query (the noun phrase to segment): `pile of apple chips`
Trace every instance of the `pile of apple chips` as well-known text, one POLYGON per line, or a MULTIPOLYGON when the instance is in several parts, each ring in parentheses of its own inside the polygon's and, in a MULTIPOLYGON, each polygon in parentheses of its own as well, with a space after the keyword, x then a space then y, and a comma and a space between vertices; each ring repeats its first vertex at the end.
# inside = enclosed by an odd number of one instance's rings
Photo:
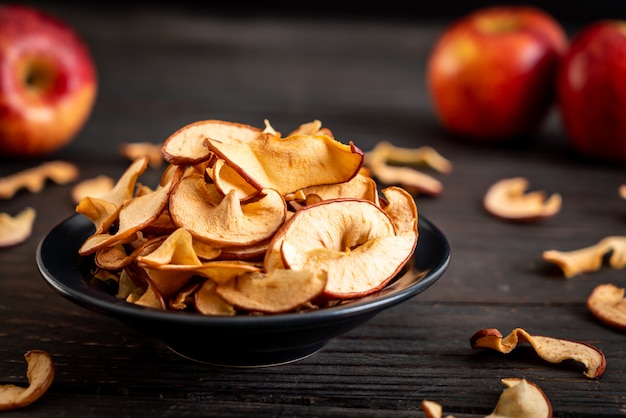
POLYGON ((414 253, 418 236, 418 211, 412 195, 399 186, 390 186, 378 191, 376 183, 362 168, 364 154, 357 146, 340 142, 318 121, 303 124, 283 138, 266 120, 264 129, 220 120, 205 120, 186 125, 171 135, 162 145, 163 157, 167 163, 158 185, 153 189, 137 181, 148 166, 147 156, 135 159, 108 193, 99 197, 83 197, 75 210, 90 219, 96 230, 78 249, 81 256, 94 255, 94 279, 117 281, 116 296, 128 302, 159 309, 195 311, 208 315, 254 315, 305 311, 334 305, 344 300, 362 297, 379 291, 397 275, 414 253))

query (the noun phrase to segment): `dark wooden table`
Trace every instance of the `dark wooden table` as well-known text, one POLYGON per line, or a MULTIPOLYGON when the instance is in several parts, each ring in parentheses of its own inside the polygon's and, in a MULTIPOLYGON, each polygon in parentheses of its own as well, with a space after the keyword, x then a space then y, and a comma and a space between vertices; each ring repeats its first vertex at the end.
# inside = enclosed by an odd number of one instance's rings
MULTIPOLYGON (((318 118, 342 141, 353 140, 366 151, 383 139, 404 147, 432 146, 454 164, 452 174, 432 174, 445 184, 441 196, 416 195, 419 212, 444 231, 453 249, 451 263, 444 277, 423 294, 382 313, 360 327, 337 338, 312 357, 279 367, 243 369, 211 367, 181 358, 162 344, 112 319, 84 309, 60 297, 42 279, 35 264, 36 245, 53 226, 74 212, 69 186, 49 185, 38 195, 23 191, 12 199, 0 201, 0 212, 15 214, 28 205, 38 212, 32 236, 23 244, 0 251, 0 383, 26 384, 24 352, 37 348, 51 353, 58 373, 50 390, 32 406, 3 416, 69 417, 142 416, 181 417, 204 416, 422 416, 420 402, 426 398, 443 404, 444 412, 458 417, 483 416, 491 412, 503 388, 500 378, 523 377, 540 385, 552 403, 555 417, 609 417, 626 415, 626 335, 600 324, 588 311, 584 301, 598 283, 626 284, 625 272, 604 266, 600 271, 568 279, 541 259, 544 249, 572 250, 590 245, 609 235, 626 234, 626 203, 616 192, 626 180, 625 168, 582 159, 570 151, 555 110, 538 136, 521 146, 478 147, 451 138, 437 124, 425 89, 424 72, 427 55, 444 22, 397 20, 254 17, 222 16, 189 9, 129 8, 125 11, 46 5, 47 9, 73 24, 89 42, 99 71, 99 96, 89 123, 68 148, 39 160, 0 160, 0 177, 48 160, 61 159, 77 163, 83 179, 105 174, 117 178, 129 164, 116 150, 120 142, 160 142, 184 124, 203 119, 221 119, 261 126, 266 117, 283 133, 318 118), (538 358, 528 346, 508 355, 471 349, 469 339, 475 330, 494 327, 506 334, 518 326, 532 333, 588 342, 605 351, 607 370, 600 379, 586 379, 578 363, 550 364, 538 358), (498 179, 515 176, 527 176, 532 188, 561 193, 564 207, 557 216, 539 223, 523 225, 501 222, 484 212, 480 201, 488 187, 498 179)), ((156 180, 157 170, 144 175, 156 180)))

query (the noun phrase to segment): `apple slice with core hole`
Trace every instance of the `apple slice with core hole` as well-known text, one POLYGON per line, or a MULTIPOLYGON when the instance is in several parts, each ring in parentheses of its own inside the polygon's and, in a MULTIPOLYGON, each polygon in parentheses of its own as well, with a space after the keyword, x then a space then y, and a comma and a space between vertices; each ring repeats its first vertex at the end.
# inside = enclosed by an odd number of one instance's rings
MULTIPOLYGON (((396 235, 395 228, 389 216, 381 209, 370 201, 354 199, 335 199, 304 207, 295 214, 281 231, 277 233, 276 242, 282 241, 280 248, 283 262, 286 267, 297 270, 328 270, 328 282, 324 291, 325 295, 342 299, 362 296, 375 292, 386 285, 400 270, 406 263, 412 254, 417 241, 417 234, 396 235)), ((265 268, 271 267, 266 263, 265 268)))
POLYGON ((242 203, 238 198, 235 191, 231 191, 228 195, 224 196, 217 192, 214 184, 206 183, 203 177, 198 175, 191 175, 182 179, 174 189, 170 197, 169 208, 172 219, 177 226, 187 229, 196 239, 202 242, 218 244, 224 246, 240 246, 256 244, 270 238, 283 223, 286 217, 287 207, 283 197, 276 191, 272 189, 264 189, 257 198, 242 203))

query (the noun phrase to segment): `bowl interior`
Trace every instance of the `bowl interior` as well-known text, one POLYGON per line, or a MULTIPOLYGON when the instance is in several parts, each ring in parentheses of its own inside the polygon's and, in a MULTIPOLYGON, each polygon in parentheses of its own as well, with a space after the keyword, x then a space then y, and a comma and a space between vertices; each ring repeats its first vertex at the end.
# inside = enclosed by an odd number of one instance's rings
POLYGON ((232 366, 261 366, 285 363, 306 357, 319 350, 331 339, 367 321, 383 310, 402 302, 424 291, 440 278, 448 266, 450 258, 449 243, 439 229, 421 215, 419 222, 419 239, 414 255, 403 271, 388 285, 376 294, 346 302, 336 306, 303 313, 292 313, 258 316, 210 316, 189 312, 164 311, 142 307, 117 298, 102 287, 91 283, 90 271, 93 266, 93 258, 78 256, 78 250, 84 240, 94 232, 93 223, 81 214, 74 214, 55 226, 42 240, 37 248, 36 261, 43 278, 57 293, 75 303, 96 312, 113 317, 150 336, 164 341, 173 351, 185 357, 208 363, 232 366), (209 340, 197 337, 202 335, 209 336, 209 340))

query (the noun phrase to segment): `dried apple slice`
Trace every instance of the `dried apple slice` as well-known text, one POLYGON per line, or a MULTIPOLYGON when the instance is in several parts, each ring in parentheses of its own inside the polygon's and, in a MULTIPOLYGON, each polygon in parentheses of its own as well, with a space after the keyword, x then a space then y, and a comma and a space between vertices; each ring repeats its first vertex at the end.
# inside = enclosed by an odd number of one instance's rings
POLYGON ((541 388, 537 385, 522 378, 506 378, 501 381, 507 387, 500 396, 495 408, 486 418, 548 418, 552 417, 552 407, 550 402, 541 388))
POLYGON ((418 210, 414 199, 411 194, 401 187, 391 186, 381 190, 387 202, 383 209, 389 216, 393 223, 397 234, 411 233, 417 235, 418 231, 418 210))
POLYGON ((505 354, 510 353, 520 343, 529 343, 541 358, 551 363, 560 363, 565 360, 573 360, 583 364, 586 368, 584 375, 590 378, 595 378, 603 375, 606 365, 606 360, 602 351, 592 345, 581 342, 542 336, 531 335, 521 328, 514 329, 508 336, 503 338, 502 334, 496 329, 481 329, 470 337, 471 348, 490 348, 505 354))
POLYGON ((169 210, 175 224, 188 230, 199 241, 218 244, 222 246, 240 246, 256 244, 270 238, 285 220, 287 209, 284 199, 278 192, 272 189, 263 190, 258 198, 242 203, 234 191, 225 196, 221 196, 217 191, 214 184, 207 184, 201 176, 188 176, 180 181, 170 197, 169 210))
POLYGON ((47 352, 40 350, 30 350, 24 356, 28 365, 27 371, 28 387, 22 387, 9 384, 5 385, 0 385, 0 411, 6 411, 18 409, 28 406, 39 399, 46 392, 53 382, 55 374, 55 368, 51 357, 47 352))
POLYGON ((14 217, 13 217, 6 213, 0 213, 0 248, 16 245, 25 241, 31 235, 34 222, 36 217, 36 213, 35 209, 31 207, 27 207, 14 217))
POLYGON ((205 143, 208 148, 235 170, 250 184, 258 190, 265 188, 273 188, 283 195, 307 187, 315 185, 340 183, 349 180, 358 173, 363 161, 363 152, 351 142, 346 145, 326 135, 298 135, 282 138, 269 134, 263 134, 255 140, 243 143, 225 142, 216 139, 206 138, 205 143))
MULTIPOLYGON (((338 199, 325 201, 305 207, 295 214, 281 231, 277 232, 275 239, 282 242, 280 249, 284 265, 288 268, 299 270, 328 270, 328 282, 324 293, 328 296, 343 299, 363 296, 375 292, 385 286, 404 266, 412 254, 416 244, 416 234, 396 235, 395 228, 389 216, 381 209, 370 201, 354 199, 338 199)), ((266 270, 273 268, 266 261, 265 266, 266 270)))
POLYGON ((344 182, 327 185, 317 185, 308 187, 300 190, 301 196, 305 198, 306 204, 311 204, 310 200, 306 201, 307 197, 313 195, 317 196, 320 200, 330 200, 340 198, 352 198, 368 200, 378 204, 378 191, 376 182, 370 177, 358 173, 357 175, 348 181, 344 182))
POLYGON ((234 169, 226 164, 223 159, 218 159, 207 172, 210 172, 210 177, 221 194, 225 196, 232 190, 234 190, 239 200, 244 201, 258 195, 259 191, 251 185, 234 169))
POLYGON ((197 290, 194 295, 194 303, 197 311, 206 315, 222 315, 231 316, 236 315, 236 311, 233 305, 228 303, 217 294, 217 284, 208 278, 197 290))
POLYGON ((603 284, 595 287, 587 300, 587 306, 590 312, 603 323, 611 327, 624 331, 626 331, 626 298, 624 298, 625 290, 612 284, 603 284))
POLYGON ((82 214, 92 221, 96 229, 95 234, 101 233, 107 230, 116 219, 123 204, 132 198, 137 179, 146 169, 149 161, 148 157, 141 157, 130 164, 111 190, 102 196, 98 197, 87 196, 82 199, 76 207, 75 211, 82 214))
POLYGON ((262 133, 261 129, 248 125, 218 120, 206 120, 194 122, 179 129, 167 138, 162 147, 162 152, 165 160, 173 164, 180 165, 194 165, 206 160, 210 157, 210 151, 204 146, 203 141, 208 138, 215 139, 224 142, 248 142, 254 140, 262 133))
POLYGON ((561 269, 565 277, 568 278, 581 274, 599 270, 602 266, 606 255, 610 253, 609 260, 609 265, 615 269, 621 269, 626 267, 626 236, 610 236, 604 238, 594 245, 570 251, 547 250, 543 252, 542 257, 544 260, 555 264, 561 269))
POLYGON ((104 175, 99 175, 99 176, 89 179, 84 180, 73 186, 71 193, 72 200, 75 204, 79 204, 82 199, 89 196, 97 198, 101 197, 112 190, 115 185, 114 181, 111 177, 104 175))
POLYGON ((548 197, 544 191, 539 191, 527 192, 529 185, 528 179, 521 177, 514 177, 500 180, 490 186, 485 195, 483 200, 483 204, 488 213, 498 218, 511 221, 524 222, 536 221, 554 216, 560 211, 562 200, 560 195, 556 193, 548 197))
POLYGON ((182 169, 176 169, 174 175, 169 177, 168 183, 159 187, 152 192, 135 198, 125 203, 119 212, 119 223, 117 231, 112 235, 105 233, 99 234, 97 231, 84 242, 79 250, 79 255, 88 255, 102 248, 124 242, 130 239, 139 231, 154 222, 165 209, 167 205, 170 193, 173 186, 182 174, 182 169))
MULTIPOLYGON (((541 388, 536 384, 528 381, 522 378, 506 378, 501 380, 506 387, 500 396, 496 406, 492 413, 484 418, 548 418, 552 417, 552 407, 549 400, 541 388)), ((427 418, 442 418, 443 412, 443 406, 437 402, 426 399, 421 402, 421 407, 427 418)), ((451 414, 447 418, 454 418, 451 414)))
POLYGON ((317 271, 280 269, 267 274, 260 272, 245 273, 224 285, 219 285, 216 290, 217 294, 224 300, 234 306, 248 311, 268 313, 278 313, 291 311, 305 304, 322 293, 326 285, 327 276, 325 270, 315 270, 317 271))

